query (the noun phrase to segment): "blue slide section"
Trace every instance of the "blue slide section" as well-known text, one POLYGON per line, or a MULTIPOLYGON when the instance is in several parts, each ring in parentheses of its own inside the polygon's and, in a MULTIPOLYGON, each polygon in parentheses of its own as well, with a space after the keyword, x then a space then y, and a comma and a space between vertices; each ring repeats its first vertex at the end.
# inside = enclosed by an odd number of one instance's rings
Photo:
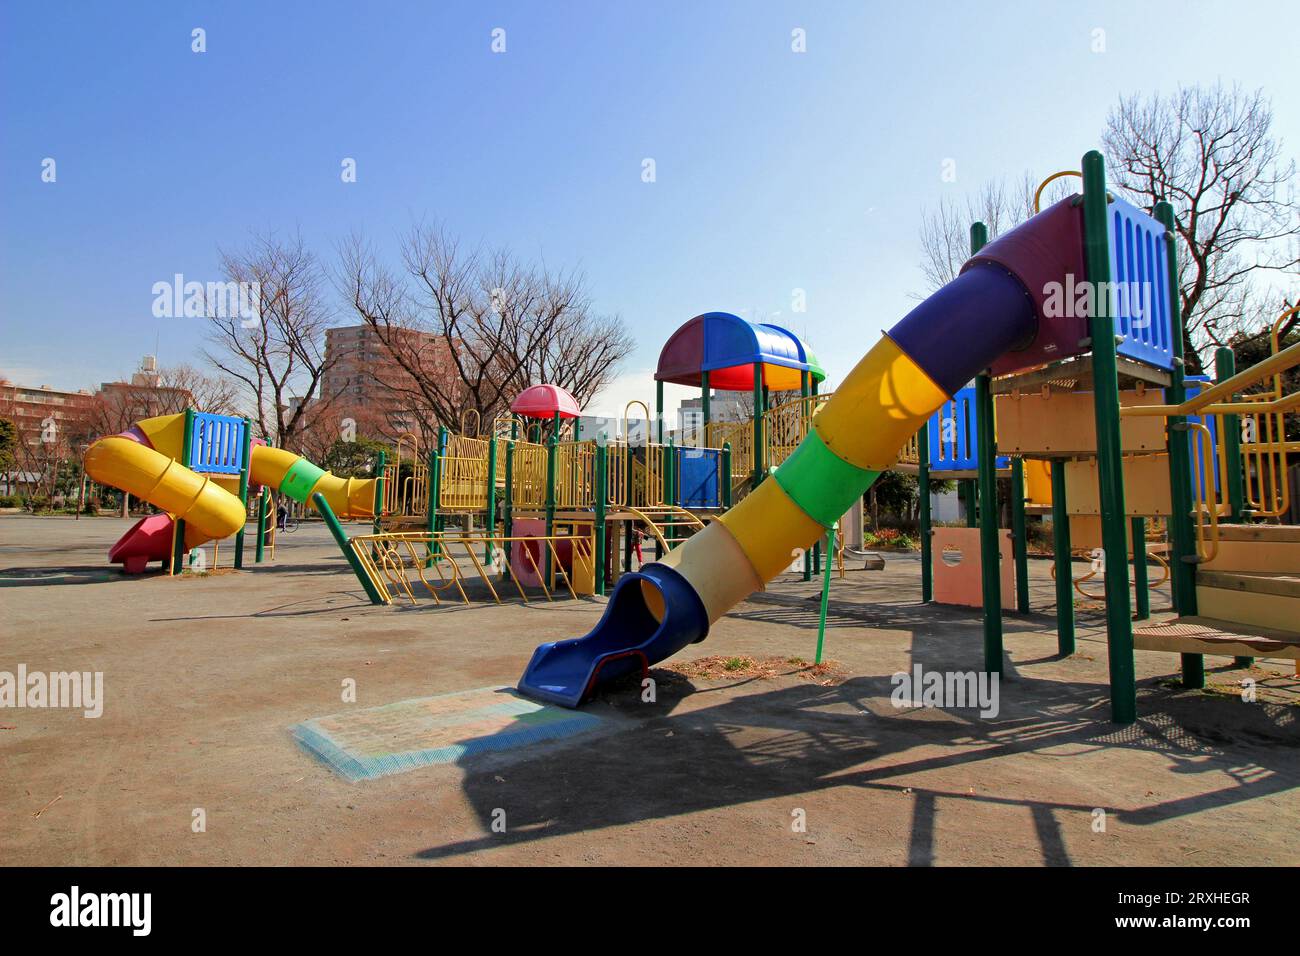
POLYGON ((671 656, 689 644, 703 640, 708 635, 707 613, 693 587, 673 569, 653 562, 620 577, 604 613, 594 630, 582 637, 543 644, 536 649, 518 685, 519 691, 530 697, 574 709, 591 697, 599 686, 671 656), (647 605, 645 595, 647 587, 658 591, 665 609, 662 621, 657 619, 647 605))

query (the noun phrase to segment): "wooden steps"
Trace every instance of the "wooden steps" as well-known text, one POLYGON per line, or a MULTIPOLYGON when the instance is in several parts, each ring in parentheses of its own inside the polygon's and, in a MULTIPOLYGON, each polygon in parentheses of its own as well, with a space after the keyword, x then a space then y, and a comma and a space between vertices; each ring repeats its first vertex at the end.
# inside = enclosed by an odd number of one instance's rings
POLYGON ((1237 623, 1203 616, 1191 616, 1139 625, 1134 630, 1134 644, 1137 649, 1181 653, 1204 654, 1220 656, 1292 659, 1300 661, 1300 632, 1247 627, 1237 623))
POLYGON ((1300 575, 1300 526, 1258 524, 1254 525, 1219 524, 1219 550, 1214 558, 1197 566, 1199 571, 1226 571, 1278 573, 1300 575))

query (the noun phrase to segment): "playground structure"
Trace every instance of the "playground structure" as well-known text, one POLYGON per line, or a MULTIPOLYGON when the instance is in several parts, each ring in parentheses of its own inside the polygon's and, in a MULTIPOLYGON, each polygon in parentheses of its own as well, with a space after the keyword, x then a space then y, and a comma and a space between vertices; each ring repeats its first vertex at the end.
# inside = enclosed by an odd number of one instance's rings
POLYGON ((1003 672, 1002 610, 1029 611, 1026 514, 1052 514, 1058 651, 1075 651, 1074 592, 1105 599, 1113 720, 1136 719, 1135 649, 1180 652, 1184 684, 1202 686, 1205 654, 1300 658, 1294 613, 1299 609, 1300 531, 1259 521, 1288 512, 1287 457, 1300 443, 1285 440, 1284 414, 1300 405, 1283 387, 1282 372, 1300 363, 1300 346, 1282 347, 1275 325, 1272 358, 1235 375, 1230 351, 1220 350, 1214 383, 1184 375, 1171 208, 1161 203, 1152 217, 1106 192, 1101 155, 1084 157, 1081 191, 989 244, 983 224, 972 225, 972 256, 958 276, 894 325, 833 393, 819 393, 826 374, 807 346, 786 329, 715 311, 692 318, 667 340, 656 370, 656 409, 630 402, 617 433, 578 438, 579 406, 561 389, 545 384, 528 388, 488 427, 468 413, 455 433, 443 426, 427 450, 410 434, 377 461, 373 479, 339 479, 287 452, 251 442, 247 420, 193 413, 143 421, 125 434, 100 440, 87 454, 87 473, 166 510, 134 527, 113 550, 131 571, 156 558, 179 571, 186 550, 235 534, 235 567, 241 567, 248 502, 258 501, 258 561, 262 557, 272 490, 316 507, 373 604, 470 602, 472 577, 492 599, 613 594, 596 629, 584 637, 539 646, 519 683, 525 694, 577 707, 608 680, 650 665, 699 640, 729 608, 782 572, 827 573, 845 541, 834 534, 845 515, 860 521, 863 494, 882 471, 899 468, 919 476, 923 599, 983 607, 985 670, 1003 672), (962 483, 968 528, 933 527, 929 484, 938 478, 962 483), (699 419, 666 434, 663 417, 665 383, 701 388, 699 419), (1149 624, 1148 562, 1171 578, 1176 621, 1149 624), (747 393, 754 413, 743 420, 714 421, 710 402, 721 390, 747 393), (1010 529, 998 528, 998 478, 1010 481, 1010 529), (1074 576, 1073 555, 1081 549, 1106 570, 1074 576), (372 518, 371 532, 349 538, 340 521, 372 518), (1090 306, 1073 310, 1074 290, 1088 290, 1090 306), (943 560, 950 548, 963 554, 956 567, 943 560), (1096 576, 1105 594, 1082 587, 1096 576))
POLYGON ((234 536, 234 568, 244 567, 244 541, 250 500, 257 502, 255 560, 260 563, 273 539, 271 491, 305 503, 317 497, 334 513, 350 517, 374 514, 377 484, 374 479, 336 478, 299 455, 252 441, 250 422, 243 418, 202 413, 188 409, 183 413, 144 419, 118 435, 101 438, 85 452, 84 471, 93 481, 116 487, 164 511, 139 520, 110 550, 110 561, 122 563, 127 573, 140 573, 152 561, 161 561, 171 574, 183 571, 186 553, 193 557, 201 545, 234 536))
MULTIPOLYGON (((780 463, 764 461, 763 412, 756 375, 752 479, 746 497, 681 546, 620 580, 597 627, 583 638, 541 645, 518 685, 526 694, 576 707, 602 682, 651 664, 707 636, 710 625, 818 540, 876 479, 914 449, 923 506, 923 599, 933 599, 933 560, 928 511, 931 449, 946 442, 942 415, 932 436, 931 421, 973 378, 975 422, 965 470, 957 457, 935 463, 968 481, 967 499, 979 528, 985 671, 1003 672, 1002 589, 996 507, 999 437, 995 429, 995 393, 1006 421, 1000 438, 1009 451, 1015 562, 1024 562, 1025 468, 1033 461, 1033 502, 1053 513, 1059 652, 1075 651, 1071 518, 1089 516, 1103 562, 1112 720, 1127 724, 1136 719, 1135 648, 1179 652, 1185 686, 1203 686, 1205 651, 1242 656, 1245 647, 1284 657, 1300 657, 1300 634, 1282 632, 1300 606, 1295 580, 1277 572, 1300 571, 1300 542, 1289 529, 1221 523, 1220 517, 1277 517, 1286 510, 1285 455, 1284 413, 1300 404, 1283 390, 1280 373, 1300 362, 1300 346, 1279 347, 1270 359, 1238 376, 1220 359, 1220 381, 1192 395, 1182 365, 1184 331, 1179 311, 1172 208, 1161 202, 1152 217, 1106 192, 1102 155, 1084 156, 1082 194, 1060 201, 989 245, 983 224, 972 226, 972 257, 955 278, 899 322, 804 423, 796 448, 780 463), (1127 564, 1132 540, 1139 618, 1146 618, 1147 517, 1165 518, 1177 621, 1134 630, 1127 564), (1092 296, 1081 310, 1066 306, 1061 292, 1077 286, 1092 296), (1253 416, 1254 428, 1244 450, 1237 431, 1239 416, 1253 416), (1253 539, 1268 543, 1268 558, 1249 548, 1222 548, 1253 539), (1232 396, 1271 381, 1269 391, 1234 402, 1232 396), (1231 551, 1244 563, 1208 570, 1231 551), (1221 506, 1216 487, 1243 488, 1221 506), (1137 297, 1111 296, 1112 278, 1118 288, 1139 289, 1137 297)), ((1016 581, 1017 607, 1028 610, 1027 575, 1016 581)))

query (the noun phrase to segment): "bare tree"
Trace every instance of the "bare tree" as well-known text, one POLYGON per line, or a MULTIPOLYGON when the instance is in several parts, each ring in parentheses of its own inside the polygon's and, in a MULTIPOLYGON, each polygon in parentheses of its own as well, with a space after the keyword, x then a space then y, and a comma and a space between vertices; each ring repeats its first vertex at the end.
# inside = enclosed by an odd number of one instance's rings
POLYGON ((402 270, 394 272, 379 263, 370 246, 356 236, 342 248, 338 282, 355 313, 376 332, 398 368, 381 382, 399 405, 431 431, 439 424, 457 427, 465 410, 475 410, 485 425, 507 410, 513 396, 528 385, 547 382, 563 386, 583 405, 605 387, 635 344, 620 318, 595 314, 582 275, 522 264, 508 250, 467 251, 442 228, 417 226, 401 241, 402 270))
POLYGON ((222 270, 229 282, 248 283, 254 291, 252 315, 233 315, 209 307, 209 338, 214 348, 204 353, 215 366, 240 385, 260 435, 274 445, 289 448, 316 415, 326 414, 334 396, 316 395, 329 366, 325 348, 325 330, 335 323, 336 313, 324 294, 325 276, 316 256, 307 248, 300 234, 286 240, 270 234, 254 236, 245 250, 222 253, 222 270))
POLYGON ((1137 204, 1151 210, 1161 198, 1173 204, 1179 239, 1181 309, 1189 333, 1185 355, 1188 371, 1202 372, 1210 348, 1267 333, 1268 320, 1281 311, 1280 298, 1266 279, 1300 272, 1300 211, 1294 199, 1295 162, 1284 154, 1282 143, 1272 134, 1272 106, 1262 92, 1218 85, 1179 89, 1168 97, 1158 95, 1125 97, 1110 113, 1103 141, 1110 163, 1110 182, 1137 204))
MULTIPOLYGON (((987 226, 990 240, 1018 225, 1034 215, 1034 198, 1040 179, 1027 170, 1016 180, 995 180, 984 183, 975 193, 959 198, 946 197, 924 212, 920 231, 921 249, 921 267, 926 283, 926 294, 935 291, 955 278, 970 255, 970 226, 978 220, 987 226)), ((1076 191, 1077 183, 1073 185, 1067 180, 1058 180, 1049 185, 1040 200, 1043 208, 1076 191)))

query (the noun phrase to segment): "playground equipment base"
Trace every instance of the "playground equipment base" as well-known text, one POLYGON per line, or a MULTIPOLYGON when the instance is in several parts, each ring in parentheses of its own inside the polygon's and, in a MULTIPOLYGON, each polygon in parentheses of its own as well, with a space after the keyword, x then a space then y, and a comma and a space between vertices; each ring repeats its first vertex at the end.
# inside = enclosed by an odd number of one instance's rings
POLYGON ((523 698, 509 687, 489 687, 414 699, 307 720, 289 729, 299 745, 350 781, 368 780, 431 765, 454 763, 477 754, 507 750, 593 731, 604 722, 594 715, 566 710, 523 698))

